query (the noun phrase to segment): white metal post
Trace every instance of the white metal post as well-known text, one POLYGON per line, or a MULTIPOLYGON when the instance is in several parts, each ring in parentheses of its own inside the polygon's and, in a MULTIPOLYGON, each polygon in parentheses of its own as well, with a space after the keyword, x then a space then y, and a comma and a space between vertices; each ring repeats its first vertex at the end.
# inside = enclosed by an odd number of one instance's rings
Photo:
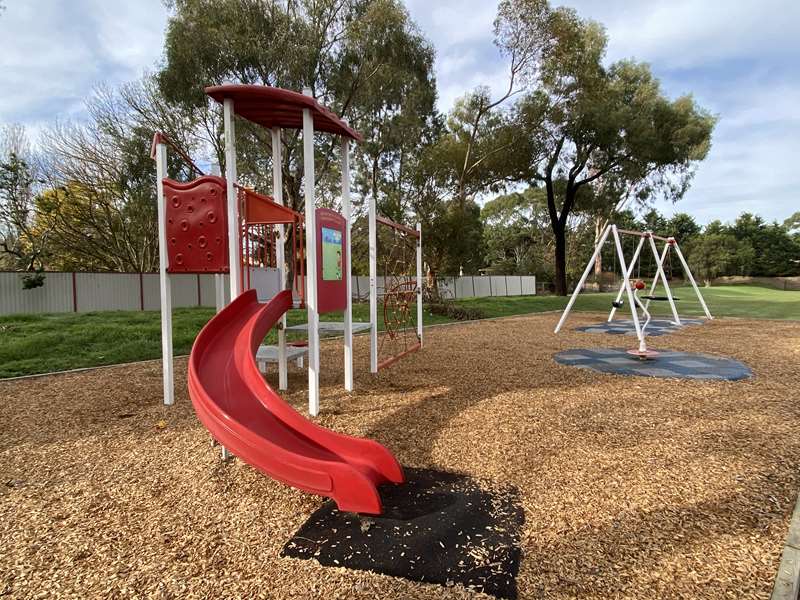
MULTIPOLYGON (((225 146, 225 162, 229 254, 229 276, 230 300, 232 301, 241 294, 241 275, 238 197, 235 185, 237 178, 237 170, 235 136, 234 105, 232 98, 225 98, 223 102, 223 119, 225 146)), ((222 460, 227 460, 231 456, 224 445, 221 449, 222 460)))
POLYGON ((673 241, 674 247, 685 273, 689 279, 707 318, 710 320, 713 318, 708 308, 692 274, 688 264, 685 259, 678 245, 677 241, 673 241))
MULTIPOLYGON (((669 249, 670 244, 666 242, 663 250, 660 257, 658 260, 662 267, 666 259, 669 249)), ((659 272, 657 271, 650 288, 649 295, 654 295, 659 279, 659 272)), ((649 308, 650 301, 648 298, 645 303, 645 307, 649 308)))
MULTIPOLYGON (((629 280, 636 262, 638 259, 642 248, 644 244, 644 237, 641 237, 627 271, 623 271, 623 277, 629 280)), ((625 285, 624 281, 620 284, 620 288, 611 309, 607 322, 611 322, 612 321, 617 309, 616 304, 620 301, 625 290, 625 285)))
POLYGON ((607 225, 603 232, 591 258, 590 259, 578 283, 575 288, 571 297, 554 331, 556 333, 558 333, 566 320, 576 299, 584 285, 595 262, 597 256, 601 250, 611 230, 611 226, 607 225))
MULTIPOLYGON (((632 316, 637 336, 640 343, 640 350, 644 350, 647 348, 643 348, 644 338, 642 330, 640 326, 638 315, 638 309, 632 288, 630 284, 630 279, 626 278, 624 283, 631 309, 632 316)), ((623 272, 627 273, 627 268, 620 238, 616 225, 612 225, 611 228, 618 255, 618 259, 623 272)))
POLYGON ((649 242, 652 253, 657 265, 657 272, 654 281, 660 276, 663 283, 668 300, 673 314, 674 321, 678 326, 682 325, 680 319, 667 279, 663 270, 663 266, 661 262, 655 242, 651 234, 649 237, 649 242))
POLYGON ((421 223, 416 223, 416 229, 418 233, 416 249, 416 274, 417 296, 417 334, 421 345, 423 341, 423 292, 422 269, 422 232, 421 223))
POLYGON ((378 336, 377 307, 378 298, 377 287, 377 234, 376 205, 374 195, 370 194, 369 205, 369 219, 368 217, 369 230, 368 234, 369 240, 369 294, 370 342, 370 373, 378 373, 378 336))
MULTIPOLYGON (((303 148, 306 240, 307 282, 308 349, 309 412, 313 417, 319 414, 319 324, 317 289, 317 271, 315 205, 314 141, 313 119, 309 109, 303 109, 303 148)), ((306 88, 304 94, 311 95, 310 89, 306 88)))
POLYGON ((235 138, 234 111, 233 99, 225 98, 223 104, 225 151, 225 160, 228 227, 230 292, 231 302, 241 294, 241 274, 238 200, 235 185, 237 178, 237 172, 235 138))
POLYGON ((348 138, 342 136, 341 145, 342 205, 343 215, 345 219, 345 230, 346 244, 344 274, 346 281, 346 307, 344 317, 344 386, 347 391, 353 391, 354 387, 353 374, 353 357, 352 346, 353 342, 352 325, 352 296, 351 265, 351 216, 349 142, 348 138))
MULTIPOLYGON (((281 128, 273 127, 271 131, 273 178, 273 198, 278 204, 283 205, 281 128)), ((286 333, 285 329, 287 325, 286 315, 284 314, 281 319, 280 325, 278 329, 278 356, 279 390, 288 390, 288 373, 286 343, 286 333)), ((276 258, 280 290, 286 290, 285 243, 285 232, 284 225, 277 225, 277 239, 276 258)))
MULTIPOLYGON (((215 309, 218 314, 225 306, 225 288, 224 275, 220 273, 216 273, 214 276, 215 304, 215 309)), ((221 176, 220 164, 216 163, 212 163, 210 169, 210 174, 214 176, 221 176)))
POLYGON ((215 306, 216 312, 220 312, 224 307, 226 303, 225 300, 225 286, 224 275, 218 273, 214 275, 215 293, 215 306))
POLYGON ((163 184, 163 180, 166 176, 167 164, 166 147, 164 143, 159 142, 156 146, 156 157, 158 217, 159 251, 159 272, 161 312, 162 352, 163 386, 163 397, 165 406, 174 404, 174 376, 173 359, 171 282, 167 271, 168 265, 166 227, 166 202, 163 184))

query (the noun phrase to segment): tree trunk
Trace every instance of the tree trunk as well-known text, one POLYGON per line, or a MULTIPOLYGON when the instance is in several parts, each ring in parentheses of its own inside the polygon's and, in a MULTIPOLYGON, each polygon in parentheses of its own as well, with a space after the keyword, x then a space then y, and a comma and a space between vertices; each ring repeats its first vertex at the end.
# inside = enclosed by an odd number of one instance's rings
POLYGON ((554 276, 555 294, 561 296, 567 296, 566 261, 566 231, 565 227, 559 224, 554 224, 553 226, 555 241, 555 271, 554 276))
MULTIPOLYGON (((603 291, 602 268, 602 252, 598 252, 595 261, 594 269, 595 277, 598 283, 598 291, 603 291)), ((605 226, 605 221, 601 216, 597 216, 595 220, 595 235, 594 244, 596 248, 598 245, 602 231, 605 226)))

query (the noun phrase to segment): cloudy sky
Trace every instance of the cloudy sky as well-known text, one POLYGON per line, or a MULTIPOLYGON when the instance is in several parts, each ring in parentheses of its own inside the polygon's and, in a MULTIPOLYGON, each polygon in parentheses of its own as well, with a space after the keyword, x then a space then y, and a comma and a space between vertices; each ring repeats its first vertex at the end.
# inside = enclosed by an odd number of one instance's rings
MULTIPOLYGON (((606 25, 610 41, 607 60, 631 57, 650 63, 670 97, 692 92, 700 104, 720 117, 710 155, 701 168, 687 197, 675 206, 659 205, 664 212, 687 211, 704 223, 714 219, 730 220, 743 211, 757 212, 768 219, 782 220, 800 208, 800 167, 800 37, 796 32, 800 17, 800 2, 793 0, 554 0, 606 25)), ((82 117, 82 98, 96 83, 118 84, 138 77, 160 59, 167 14, 160 0, 5 0, 6 10, 0 14, 0 39, 4 40, 0 63, 0 124, 15 122, 26 124, 33 137, 52 120, 82 117)), ((507 68, 492 43, 492 27, 496 6, 492 0, 406 0, 412 16, 436 47, 441 110, 449 109, 454 99, 477 85, 486 84, 499 91, 507 82, 507 68)))

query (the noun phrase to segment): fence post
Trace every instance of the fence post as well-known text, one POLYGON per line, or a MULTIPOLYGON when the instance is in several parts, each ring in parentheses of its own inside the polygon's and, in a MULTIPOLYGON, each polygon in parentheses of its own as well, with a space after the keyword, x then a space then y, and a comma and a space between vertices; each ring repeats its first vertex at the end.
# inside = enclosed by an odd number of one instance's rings
POLYGON ((504 276, 505 294, 506 298, 507 297, 509 296, 508 291, 508 286, 507 282, 508 280, 508 276, 504 276))
POLYGON ((454 275, 453 280, 453 293, 454 299, 458 299, 457 290, 457 279, 454 275))
POLYGON ((140 304, 140 310, 144 312, 144 299, 143 280, 143 276, 142 272, 139 272, 140 304))
POLYGON ((199 272, 196 276, 197 298, 197 306, 200 307, 202 306, 201 289, 200 275, 199 272))
POLYGON ((76 274, 73 270, 71 280, 72 278, 72 285, 73 307, 73 312, 78 312, 77 303, 77 299, 76 278, 76 274))
POLYGON ((474 276, 475 275, 471 276, 473 297, 477 297, 476 296, 474 276))
POLYGON ((490 274, 488 277, 490 288, 490 297, 492 297, 494 296, 493 291, 492 281, 492 277, 490 274))

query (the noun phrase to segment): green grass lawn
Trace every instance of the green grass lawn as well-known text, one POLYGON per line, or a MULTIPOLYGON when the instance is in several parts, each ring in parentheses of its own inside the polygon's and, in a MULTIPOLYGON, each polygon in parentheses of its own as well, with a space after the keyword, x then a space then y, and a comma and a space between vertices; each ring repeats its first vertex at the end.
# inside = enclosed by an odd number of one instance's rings
MULTIPOLYGON (((0 317, 0 378, 41 373, 92 366, 114 364, 161 357, 160 311, 108 311, 82 313, 59 313, 28 315, 13 315, 0 317)), ((211 308, 178 308, 173 311, 173 342, 175 355, 188 354, 195 337, 204 324, 212 317, 215 311, 211 308)), ((354 304, 352 317, 356 322, 369 320, 369 304, 354 304)), ((288 325, 303 324, 306 320, 306 310, 291 310, 287 315, 288 325)), ((426 325, 448 322, 446 317, 425 313, 424 320, 426 325)), ((342 312, 323 315, 323 321, 342 321, 342 312)), ((266 343, 276 343, 276 334, 273 329, 266 338, 266 343)), ((379 329, 383 328, 383 314, 379 311, 379 329)), ((301 334, 289 333, 289 339, 302 338, 301 334)), ((416 312, 412 323, 416 324, 416 312)))
MULTIPOLYGON (((156 358, 160 357, 160 313, 155 311, 65 313, 35 315, 15 315, 0 317, 0 378, 156 358)), ((749 318, 800 319, 800 292, 788 292, 753 286, 727 286, 702 289, 713 315, 749 318)), ((456 301, 463 306, 480 309, 486 317, 498 317, 563 309, 567 299, 551 296, 477 298, 456 301)), ((187 354, 198 331, 213 314, 213 309, 201 308, 175 309, 173 316, 174 351, 176 355, 187 354)), ((582 294, 576 303, 575 311, 609 311, 613 294, 582 294)), ((679 288, 673 293, 680 298, 679 309, 681 315, 702 315, 702 310, 690 288, 679 288)), ((354 321, 368 321, 368 304, 355 304, 354 321)), ((291 310, 288 315, 289 325, 305 322, 305 311, 291 310)), ((651 306, 654 315, 669 315, 668 302, 655 302, 651 306)), ((425 325, 447 322, 447 318, 425 311, 425 325)), ((341 320, 343 315, 335 313, 323 316, 325 320, 341 320)), ((274 331, 267 337, 267 343, 274 343, 274 331)), ((622 315, 628 316, 627 307, 622 310, 622 315)), ((379 328, 383 316, 379 310, 379 328)))
MULTIPOLYGON (((770 288, 746 285, 701 288, 701 292, 713 316, 761 319, 781 319, 800 320, 800 292, 775 290, 770 288)), ((506 316, 552 310, 563 310, 568 300, 557 296, 521 296, 514 297, 476 298, 459 301, 462 305, 483 310, 487 316, 506 316)), ((587 293, 578 296, 573 311, 608 312, 616 293, 587 293)), ((677 303, 679 314, 689 316, 703 316, 702 308, 691 287, 681 287, 673 290, 673 295, 679 299, 677 303)), ((668 302, 660 301, 650 303, 650 312, 655 316, 665 316, 671 314, 668 302)), ((626 295, 626 306, 617 312, 622 316, 630 316, 626 295)), ((659 287, 654 294, 664 295, 663 289, 659 287)))

